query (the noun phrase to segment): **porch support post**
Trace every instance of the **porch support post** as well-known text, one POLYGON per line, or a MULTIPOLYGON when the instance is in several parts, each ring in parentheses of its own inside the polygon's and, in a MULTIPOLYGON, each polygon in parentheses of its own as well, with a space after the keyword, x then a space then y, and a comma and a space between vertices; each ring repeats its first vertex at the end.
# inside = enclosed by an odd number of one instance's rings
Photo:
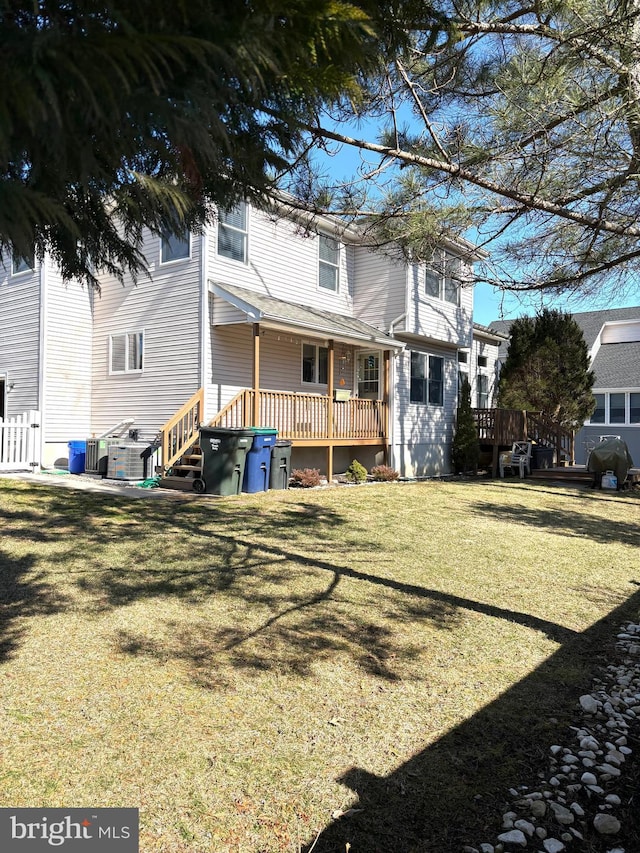
POLYGON ((335 360, 334 339, 328 340, 327 389, 328 398, 327 403, 327 436, 329 441, 327 449, 327 479, 330 484, 333 478, 333 446, 332 441, 334 434, 334 378, 335 360))
POLYGON ((252 426, 261 426, 260 421, 260 327, 260 323, 253 323, 253 391, 252 426))
POLYGON ((390 375, 391 353, 388 349, 383 352, 383 399, 385 406, 385 416, 383 425, 385 441, 384 448, 384 463, 389 465, 389 449, 391 433, 390 390, 390 375))

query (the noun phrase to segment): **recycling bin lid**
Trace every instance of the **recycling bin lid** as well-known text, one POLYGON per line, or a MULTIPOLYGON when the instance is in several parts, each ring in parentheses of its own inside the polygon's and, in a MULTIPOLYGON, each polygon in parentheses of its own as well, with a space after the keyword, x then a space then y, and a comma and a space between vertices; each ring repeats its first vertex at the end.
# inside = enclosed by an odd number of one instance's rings
POLYGON ((262 428, 258 427, 251 427, 252 432, 257 435, 265 435, 278 434, 278 429, 276 428, 266 427, 262 428))
POLYGON ((292 441, 289 439, 277 439, 274 446, 279 447, 289 447, 292 445, 292 441))

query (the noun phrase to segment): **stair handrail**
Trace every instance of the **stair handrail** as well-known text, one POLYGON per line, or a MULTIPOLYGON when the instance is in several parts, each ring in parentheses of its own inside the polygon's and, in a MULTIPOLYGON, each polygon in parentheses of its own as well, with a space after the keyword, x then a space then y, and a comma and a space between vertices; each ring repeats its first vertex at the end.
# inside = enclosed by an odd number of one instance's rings
POLYGON ((160 431, 162 442, 162 467, 165 472, 191 447, 195 444, 199 436, 199 430, 203 416, 204 389, 200 388, 164 425, 160 431))
POLYGON ((252 389, 242 389, 210 420, 208 426, 215 427, 224 425, 228 414, 232 415, 231 420, 236 420, 233 415, 238 407, 240 408, 240 415, 236 426, 246 427, 250 424, 247 415, 253 395, 252 389))

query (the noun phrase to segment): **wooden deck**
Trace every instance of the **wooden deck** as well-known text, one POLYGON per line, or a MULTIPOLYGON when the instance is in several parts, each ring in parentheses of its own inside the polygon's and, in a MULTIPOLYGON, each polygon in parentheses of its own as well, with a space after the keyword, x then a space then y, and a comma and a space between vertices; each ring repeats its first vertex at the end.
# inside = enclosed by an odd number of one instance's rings
MULTIPOLYGON (((566 481, 582 482, 590 484, 594 484, 594 473, 587 470, 586 466, 582 465, 575 465, 571 466, 563 466, 540 469, 532 469, 530 479, 541 480, 566 481)), ((637 486, 640 482, 640 468, 632 468, 628 473, 626 483, 633 487, 637 486)))

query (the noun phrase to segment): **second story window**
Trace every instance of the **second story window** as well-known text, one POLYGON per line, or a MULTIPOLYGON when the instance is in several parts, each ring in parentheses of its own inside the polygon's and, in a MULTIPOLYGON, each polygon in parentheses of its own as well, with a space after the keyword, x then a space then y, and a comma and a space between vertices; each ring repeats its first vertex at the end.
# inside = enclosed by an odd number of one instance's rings
POLYGON ((337 292, 339 288, 339 262, 340 258, 339 243, 334 239, 326 235, 319 235, 319 276, 318 283, 321 288, 337 292))
POLYGON ((245 263, 247 259, 247 244, 248 240, 247 219, 247 206, 245 202, 241 202, 229 210, 219 209, 218 214, 218 255, 236 261, 245 263))
POLYGON ((110 374, 137 372, 142 372, 143 366, 144 332, 132 332, 115 335, 111 335, 109 339, 110 348, 109 359, 110 374))
POLYGON ((174 261, 186 259, 190 257, 190 234, 183 237, 166 232, 161 237, 161 263, 168 263, 174 261))
POLYGON ((426 296, 448 302, 456 306, 460 304, 461 272, 461 264, 460 259, 440 249, 435 249, 432 260, 427 266, 425 273, 425 288, 426 296))
POLYGON ((26 258, 15 253, 12 256, 12 275, 17 275, 21 273, 34 271, 35 267, 35 253, 31 252, 26 258))

